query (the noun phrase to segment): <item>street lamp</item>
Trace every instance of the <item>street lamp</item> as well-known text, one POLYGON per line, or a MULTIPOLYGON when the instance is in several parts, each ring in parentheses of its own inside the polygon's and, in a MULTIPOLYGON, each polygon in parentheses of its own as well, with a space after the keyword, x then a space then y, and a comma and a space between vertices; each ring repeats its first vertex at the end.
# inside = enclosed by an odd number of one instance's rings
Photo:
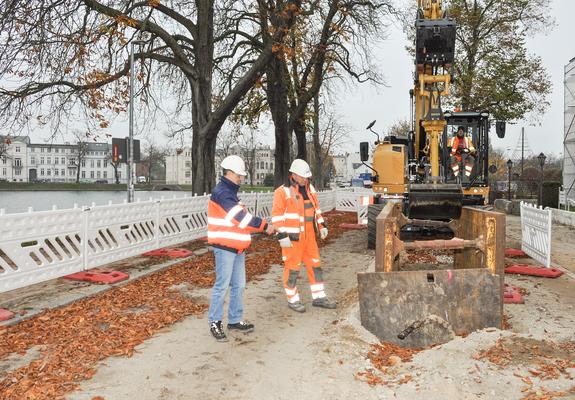
POLYGON ((510 158, 507 162, 508 172, 508 200, 511 201, 511 174, 513 163, 511 159, 510 158))
POLYGON ((542 193, 543 177, 544 163, 545 165, 546 156, 542 152, 537 156, 541 170, 540 182, 539 195, 539 204, 537 205, 541 206, 542 204, 542 193))
POLYGON ((135 81, 134 60, 134 46, 144 44, 144 41, 135 40, 130 43, 130 66, 129 97, 129 137, 128 150, 129 150, 127 166, 128 166, 127 193, 127 199, 129 203, 134 202, 134 186, 133 171, 134 167, 133 141, 134 115, 134 106, 133 102, 135 81))

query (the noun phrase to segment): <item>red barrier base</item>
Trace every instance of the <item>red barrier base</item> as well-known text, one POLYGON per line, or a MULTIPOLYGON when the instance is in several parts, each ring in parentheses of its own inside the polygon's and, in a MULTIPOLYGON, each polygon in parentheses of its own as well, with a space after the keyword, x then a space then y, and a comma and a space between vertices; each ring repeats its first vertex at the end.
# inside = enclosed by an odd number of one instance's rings
POLYGON ((0 308, 0 321, 5 321, 13 318, 15 314, 8 310, 0 308))
POLYGON ((143 256, 152 257, 164 257, 178 258, 189 257, 194 253, 186 249, 170 248, 165 248, 163 249, 159 249, 144 253, 143 256))
POLYGON ((129 275, 125 273, 117 271, 108 271, 93 270, 89 271, 84 271, 64 276, 64 278, 72 280, 83 281, 98 284, 112 284, 126 280, 129 278, 129 275))
POLYGON ((367 229, 367 225, 359 224, 343 223, 339 225, 340 228, 347 229, 359 230, 363 229, 367 229))
POLYGON ((512 274, 526 275, 550 278, 556 278, 563 275, 563 271, 553 268, 548 268, 529 265, 523 264, 516 264, 505 267, 505 273, 512 274))
POLYGON ((523 251, 519 249, 510 248, 506 248, 505 251, 505 257, 514 258, 524 258, 529 256, 523 251))
POLYGON ((519 292, 518 288, 505 284, 504 291, 504 303, 507 304, 523 304, 524 302, 523 298, 519 292))

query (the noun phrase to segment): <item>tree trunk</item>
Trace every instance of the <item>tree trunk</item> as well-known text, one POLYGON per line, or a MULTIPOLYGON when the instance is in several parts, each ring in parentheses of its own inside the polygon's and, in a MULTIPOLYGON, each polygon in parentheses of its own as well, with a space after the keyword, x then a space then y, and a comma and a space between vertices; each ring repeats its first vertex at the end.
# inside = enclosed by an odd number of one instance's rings
POLYGON ((290 158, 290 131, 287 124, 288 118, 288 104, 286 82, 283 76, 282 60, 276 56, 271 59, 266 71, 267 82, 266 91, 267 99, 275 129, 274 180, 274 187, 277 188, 286 182, 289 174, 290 158))
POLYGON ((296 158, 302 159, 308 161, 307 156, 307 151, 306 134, 305 125, 303 117, 296 120, 293 129, 297 142, 297 154, 296 158))
POLYGON ((189 79, 192 92, 192 129, 193 133, 192 144, 192 192, 198 194, 209 193, 215 183, 215 164, 214 166, 217 133, 219 132, 219 127, 210 129, 209 124, 212 112, 212 83, 214 47, 213 0, 196 0, 197 12, 197 43, 194 47, 195 65, 198 74, 197 79, 189 79))
POLYGON ((319 102, 319 94, 314 95, 314 100, 313 107, 314 105, 313 128, 313 141, 315 172, 315 185, 319 188, 323 188, 322 171, 322 167, 321 146, 319 138, 319 133, 320 129, 319 124, 319 115, 320 111, 319 102))

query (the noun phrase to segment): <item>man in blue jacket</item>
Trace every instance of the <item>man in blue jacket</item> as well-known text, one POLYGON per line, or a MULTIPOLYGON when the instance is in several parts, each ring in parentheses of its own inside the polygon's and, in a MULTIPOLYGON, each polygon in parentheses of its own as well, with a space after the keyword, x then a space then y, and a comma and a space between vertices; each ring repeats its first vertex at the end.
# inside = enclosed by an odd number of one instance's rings
POLYGON ((251 233, 266 231, 270 235, 275 229, 263 219, 252 215, 248 211, 239 200, 238 193, 242 177, 246 176, 245 163, 240 157, 234 155, 225 158, 221 164, 223 175, 220 181, 213 190, 208 203, 208 244, 212 247, 215 258, 215 270, 216 278, 212 292, 208 317, 211 334, 219 341, 228 341, 222 326, 223 308, 227 290, 231 287, 228 311, 228 330, 238 330, 246 333, 253 331, 255 325, 242 321, 243 309, 243 292, 246 284, 245 269, 245 251, 251 243, 251 233))

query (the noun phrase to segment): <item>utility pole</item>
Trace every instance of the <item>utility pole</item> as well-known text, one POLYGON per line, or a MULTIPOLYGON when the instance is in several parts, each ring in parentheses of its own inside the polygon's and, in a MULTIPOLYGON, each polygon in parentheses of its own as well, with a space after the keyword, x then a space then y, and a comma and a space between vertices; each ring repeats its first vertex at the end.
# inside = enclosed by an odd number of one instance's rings
POLYGON ((127 166, 128 166, 127 189, 127 199, 128 203, 132 203, 134 200, 133 166, 133 136, 134 114, 134 108, 133 101, 135 80, 134 61, 134 41, 130 45, 130 76, 129 99, 129 126, 128 155, 128 161, 127 166))

